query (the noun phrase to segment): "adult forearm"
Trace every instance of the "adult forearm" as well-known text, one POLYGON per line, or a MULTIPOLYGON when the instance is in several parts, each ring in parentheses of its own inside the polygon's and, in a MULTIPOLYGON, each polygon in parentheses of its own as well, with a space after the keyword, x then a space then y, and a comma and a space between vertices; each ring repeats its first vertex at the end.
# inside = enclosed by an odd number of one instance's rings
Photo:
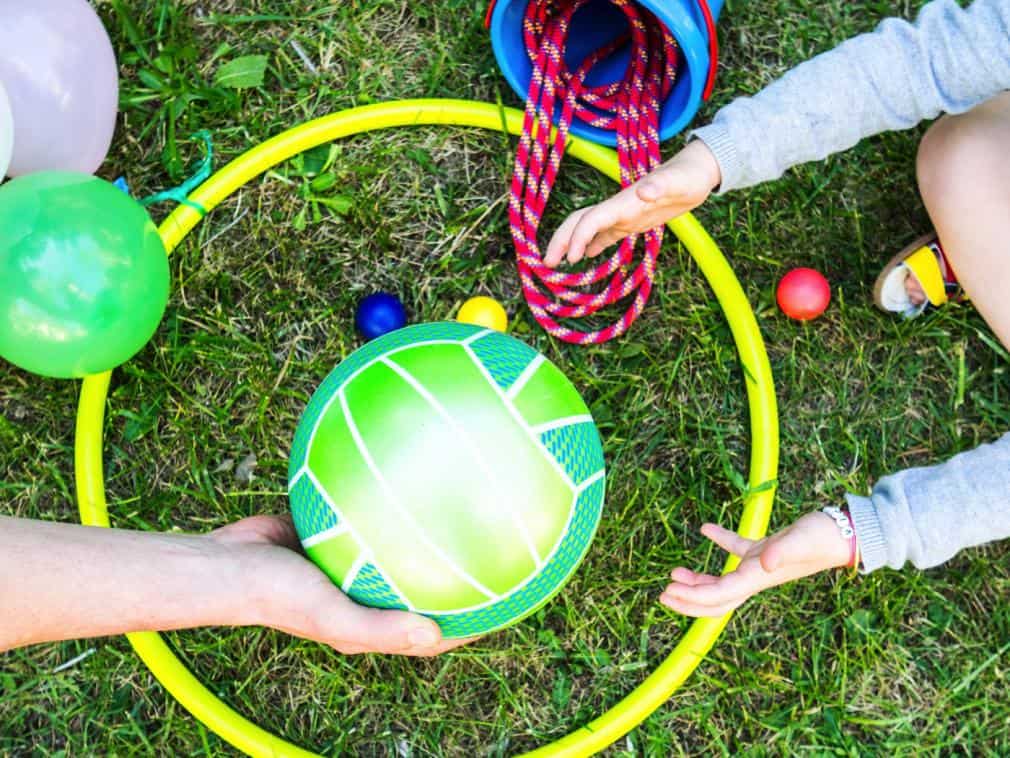
POLYGON ((250 614, 251 573, 243 571, 241 551, 203 536, 138 532, 0 517, 0 650, 36 642, 103 635, 142 630, 164 630, 207 625, 255 623, 250 614))

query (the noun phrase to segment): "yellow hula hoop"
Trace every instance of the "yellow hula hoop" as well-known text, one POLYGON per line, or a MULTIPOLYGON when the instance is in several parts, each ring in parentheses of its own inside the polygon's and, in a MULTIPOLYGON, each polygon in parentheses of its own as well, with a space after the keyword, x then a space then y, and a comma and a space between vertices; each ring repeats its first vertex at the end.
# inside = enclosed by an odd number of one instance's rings
MULTIPOLYGON (((350 109, 297 126, 248 151, 212 176, 189 196, 195 207, 181 204, 159 227, 167 249, 170 253, 203 218, 196 206, 209 211, 246 183, 294 155, 321 144, 363 132, 410 125, 454 125, 520 133, 523 113, 481 102, 430 99, 398 101, 350 109)), ((688 213, 668 224, 697 262, 726 315, 743 367, 750 414, 752 444, 749 481, 753 492, 746 499, 738 530, 750 539, 764 536, 771 512, 778 464, 778 416, 772 376, 762 337, 747 298, 727 261, 697 220, 688 213)), ((672 695, 708 653, 732 614, 720 618, 695 620, 673 651, 640 686, 600 717, 556 742, 533 751, 529 756, 587 756, 606 747, 638 725, 672 695)), ((315 755, 261 729, 225 704, 194 677, 156 632, 128 633, 132 646, 157 679, 194 716, 236 748, 254 756, 311 756, 315 755)), ((110 373, 85 378, 81 392, 76 427, 75 454, 76 485, 81 521, 88 525, 109 527, 103 477, 103 427, 110 373)), ((619 175, 616 154, 611 150, 573 137, 568 152, 616 181, 619 175)), ((723 570, 731 571, 739 561, 731 556, 723 570)))

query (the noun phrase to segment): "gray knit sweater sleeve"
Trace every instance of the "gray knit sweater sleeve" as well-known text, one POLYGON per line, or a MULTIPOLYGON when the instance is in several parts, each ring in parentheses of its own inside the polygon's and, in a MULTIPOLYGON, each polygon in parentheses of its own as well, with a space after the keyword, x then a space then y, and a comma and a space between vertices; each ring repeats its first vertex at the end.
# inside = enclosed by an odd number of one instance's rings
POLYGON ((715 155, 722 171, 720 193, 777 178, 789 167, 850 148, 863 138, 884 131, 910 128, 941 113, 961 113, 1010 87, 1010 0, 977 0, 964 9, 953 0, 935 0, 923 6, 914 23, 887 18, 873 32, 854 37, 833 49, 801 64, 752 97, 740 97, 719 111, 711 124, 691 133, 704 141, 715 155))
POLYGON ((868 498, 848 495, 849 509, 854 522, 863 559, 863 571, 867 573, 885 565, 899 570, 908 560, 920 569, 944 563, 962 549, 1010 537, 1010 432, 997 441, 958 455, 944 463, 930 467, 909 469, 881 479, 868 498))

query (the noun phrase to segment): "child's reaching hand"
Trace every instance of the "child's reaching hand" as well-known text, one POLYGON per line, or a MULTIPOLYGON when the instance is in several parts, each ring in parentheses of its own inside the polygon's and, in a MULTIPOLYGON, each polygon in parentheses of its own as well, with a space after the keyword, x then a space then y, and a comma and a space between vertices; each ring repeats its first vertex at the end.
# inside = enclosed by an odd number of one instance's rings
POLYGON ((848 565, 851 559, 850 543, 830 516, 820 511, 805 515, 791 525, 773 535, 757 541, 748 539, 715 524, 707 523, 701 529, 702 533, 719 546, 742 559, 736 570, 721 577, 698 573, 683 567, 675 568, 671 574, 672 580, 659 599, 662 603, 675 611, 691 616, 719 617, 735 609, 753 595, 765 589, 825 570, 848 565))
POLYGON ((694 140, 667 162, 637 182, 607 200, 572 213, 560 226, 549 243, 544 261, 547 266, 555 267, 565 258, 573 264, 585 257, 593 257, 623 238, 660 226, 702 204, 721 181, 719 165, 709 148, 700 140, 694 140))

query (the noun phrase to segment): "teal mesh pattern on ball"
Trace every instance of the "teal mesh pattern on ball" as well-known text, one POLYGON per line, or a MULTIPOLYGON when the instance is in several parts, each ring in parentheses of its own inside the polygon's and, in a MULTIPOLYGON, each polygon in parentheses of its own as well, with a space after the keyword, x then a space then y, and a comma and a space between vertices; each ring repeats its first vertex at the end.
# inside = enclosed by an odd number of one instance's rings
POLYGON ((290 491, 290 499, 293 519, 295 528, 301 540, 305 540, 319 533, 336 526, 339 520, 322 495, 316 488, 310 477, 304 475, 299 477, 290 491))
POLYGON ((418 345, 432 341, 462 341, 473 334, 482 331, 482 327, 454 322, 438 322, 414 325, 389 333, 367 343, 349 356, 332 371, 316 394, 331 394, 323 390, 331 380, 333 389, 343 384, 353 373, 373 360, 398 348, 410 345, 418 345))
POLYGON ((604 467, 604 459, 598 432, 594 423, 588 421, 546 431, 541 436, 541 440, 550 453, 555 457, 572 480, 577 485, 584 481, 597 471, 604 467))
POLYGON ((347 594, 356 601, 372 607, 405 610, 406 607, 395 592, 385 580, 375 565, 371 563, 365 563, 360 569, 347 594))
POLYGON ((325 379, 313 395, 299 423, 290 454, 288 472, 289 480, 297 475, 307 458, 310 437, 318 419, 335 393, 356 371, 387 352, 403 346, 439 340, 461 341, 475 333, 482 331, 482 327, 454 322, 440 322, 414 325, 389 333, 367 343, 342 361, 325 379))
POLYGON ((478 610, 457 614, 429 614, 439 624, 446 637, 464 637, 488 632, 511 623, 529 615, 544 605, 563 585, 582 560, 592 541, 600 519, 605 492, 605 482, 602 476, 579 495, 568 531, 557 551, 539 573, 529 583, 498 602, 478 610))
POLYGON ((301 432, 300 428, 293 441, 289 459, 288 475, 290 479, 298 475, 298 473, 307 461, 309 434, 301 432))
POLYGON ((472 342, 470 347, 501 389, 507 390, 538 355, 534 349, 517 340, 508 338, 499 333, 494 332, 472 342))
MULTIPOLYGON (((350 510, 338 517, 308 472, 317 428, 324 414, 345 415, 348 411, 331 405, 340 392, 349 391, 351 381, 376 381, 371 372, 360 373, 365 367, 401 349, 422 349, 426 343, 468 344, 469 360, 483 369, 434 380, 430 389, 435 397, 454 381, 479 382, 484 402, 500 402, 512 408, 506 414, 497 409, 500 424, 509 417, 533 412, 539 423, 555 423, 568 416, 585 413, 585 406, 570 401, 572 387, 553 371, 527 402, 522 412, 505 393, 540 354, 536 350, 511 337, 468 324, 443 322, 411 326, 373 340, 350 355, 327 376, 306 407, 293 441, 289 465, 290 499, 296 528, 303 541, 337 525, 345 518, 354 531, 357 518, 367 519, 355 510, 361 503, 342 505, 350 510), (498 386, 502 394, 487 393, 486 381, 498 386)), ((554 459, 549 466, 543 466, 545 482, 565 493, 552 501, 557 529, 565 528, 555 540, 548 561, 525 583, 486 605, 473 605, 473 593, 456 595, 470 600, 436 606, 442 608, 471 606, 458 612, 425 613, 440 625, 446 638, 472 636, 510 625, 540 608, 564 586, 587 552, 599 522, 604 498, 604 457, 598 432, 592 420, 543 431, 540 435, 523 426, 512 444, 541 443, 526 449, 554 459), (570 485, 580 486, 595 475, 599 478, 581 492, 570 485), (570 482, 562 481, 559 468, 566 473, 570 482)), ((411 587, 402 585, 403 597, 392 585, 380 567, 396 559, 366 552, 370 559, 353 575, 347 594, 358 602, 372 607, 402 609, 419 602, 410 598, 411 587)), ((355 454, 333 430, 328 421, 318 429, 325 437, 315 439, 322 467, 335 465, 324 461, 331 441, 342 457, 355 454)), ((354 557, 335 547, 331 555, 313 558, 341 565, 331 576, 338 582, 354 557)), ((364 460, 339 458, 348 467, 340 476, 366 476, 364 460)), ((382 409, 387 393, 371 397, 372 424, 385 422, 382 409)), ((392 562, 387 567, 395 581, 399 564, 392 562)), ((325 482, 327 468, 313 473, 325 482)), ((458 348, 444 353, 464 358, 458 348)), ((434 407, 413 413, 428 413, 437 417, 434 407)), ((354 438, 361 458, 361 439, 354 438)), ((359 546, 369 552, 368 543, 359 546)))

